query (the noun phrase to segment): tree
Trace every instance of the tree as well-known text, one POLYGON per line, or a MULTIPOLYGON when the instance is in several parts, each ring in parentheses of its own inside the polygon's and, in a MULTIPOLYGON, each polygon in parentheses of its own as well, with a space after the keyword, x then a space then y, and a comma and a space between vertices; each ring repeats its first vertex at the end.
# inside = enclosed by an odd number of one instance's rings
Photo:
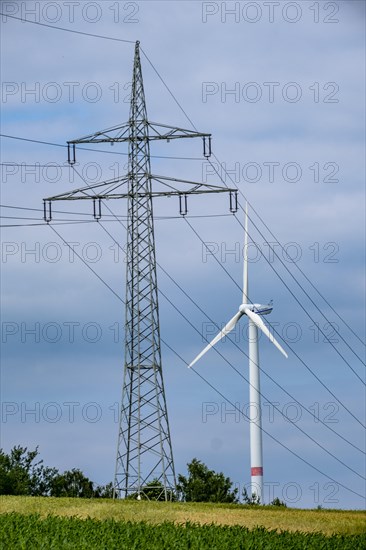
POLYGON ((11 449, 10 454, 7 454, 0 448, 0 494, 17 495, 28 495, 47 496, 50 492, 52 481, 59 472, 54 468, 48 468, 43 465, 43 460, 35 461, 38 455, 38 447, 32 451, 28 451, 27 447, 15 446, 11 449))
POLYGON ((244 487, 242 494, 244 504, 249 505, 259 505, 260 503, 260 497, 254 493, 253 492, 250 498, 249 496, 246 487, 244 487))
POLYGON ((100 486, 98 485, 94 490, 94 498, 113 498, 113 484, 112 482, 108 483, 108 484, 100 486))
POLYGON ((36 461, 39 453, 38 446, 32 451, 28 451, 26 447, 16 446, 7 454, 0 448, 0 495, 7 495, 52 496, 76 497, 87 498, 112 498, 113 494, 113 487, 112 483, 94 488, 93 482, 85 476, 81 470, 77 469, 66 471, 62 474, 55 468, 45 467, 42 460, 36 461))
POLYGON ((86 477, 80 469, 73 469, 69 471, 66 471, 62 474, 57 474, 52 481, 50 495, 57 497, 69 497, 92 498, 94 495, 93 482, 86 477))
MULTIPOLYGON (((164 486, 161 481, 155 478, 149 482, 141 488, 140 495, 140 500, 144 500, 165 501, 165 490, 164 486)), ((169 489, 167 494, 168 500, 172 501, 176 501, 178 496, 169 489)), ((133 500, 138 499, 138 493, 136 492, 131 494, 126 498, 133 500)))
POLYGON ((211 502, 234 503, 238 502, 237 495, 238 489, 231 490, 232 484, 230 478, 225 477, 223 473, 217 473, 213 470, 209 470, 205 464, 195 458, 187 465, 188 471, 188 478, 180 474, 178 476, 178 489, 184 501, 191 502, 211 502))
POLYGON ((287 504, 283 501, 282 501, 277 497, 275 497, 270 504, 270 506, 283 507, 287 507, 287 504))

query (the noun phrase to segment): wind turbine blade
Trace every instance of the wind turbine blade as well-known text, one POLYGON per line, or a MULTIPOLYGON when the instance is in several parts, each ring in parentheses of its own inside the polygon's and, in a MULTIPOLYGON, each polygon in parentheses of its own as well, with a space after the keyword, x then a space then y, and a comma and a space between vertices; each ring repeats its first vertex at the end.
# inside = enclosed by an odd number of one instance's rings
POLYGON ((220 340, 225 336, 232 331, 235 326, 237 322, 243 314, 243 313, 239 311, 226 325, 220 333, 213 339, 195 359, 190 363, 189 368, 193 366, 200 358, 220 340))
POLYGON ((245 208, 245 214, 244 249, 243 254, 244 259, 243 264, 243 303, 249 303, 248 292, 248 204, 246 201, 245 208))
POLYGON ((265 324, 260 316, 252 311, 248 308, 246 308, 245 313, 253 322, 269 339, 278 349, 286 358, 289 358, 287 354, 271 333, 265 324))

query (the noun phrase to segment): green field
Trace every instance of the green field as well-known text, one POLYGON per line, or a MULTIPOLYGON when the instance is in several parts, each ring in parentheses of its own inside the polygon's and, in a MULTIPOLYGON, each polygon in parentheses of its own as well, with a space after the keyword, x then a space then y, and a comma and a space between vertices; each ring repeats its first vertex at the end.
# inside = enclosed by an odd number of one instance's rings
POLYGON ((2 496, 0 500, 0 534, 4 549, 20 548, 25 549, 98 549, 172 549, 234 549, 238 548, 249 549, 339 549, 360 550, 366 548, 366 515, 361 511, 317 510, 305 510, 269 507, 247 507, 240 505, 197 503, 173 503, 137 501, 113 501, 105 499, 91 499, 2 496))

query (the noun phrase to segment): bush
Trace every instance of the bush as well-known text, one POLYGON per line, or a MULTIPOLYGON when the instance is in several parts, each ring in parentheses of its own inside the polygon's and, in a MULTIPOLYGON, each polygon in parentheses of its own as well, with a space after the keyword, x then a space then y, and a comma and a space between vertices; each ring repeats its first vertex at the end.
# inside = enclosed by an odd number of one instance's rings
POLYGON ((231 490, 232 484, 230 478, 225 477, 223 473, 217 473, 213 470, 209 470, 207 466, 195 458, 187 465, 188 471, 188 477, 181 475, 178 476, 178 484, 177 488, 183 500, 189 502, 209 502, 234 503, 238 502, 237 495, 238 489, 231 490))

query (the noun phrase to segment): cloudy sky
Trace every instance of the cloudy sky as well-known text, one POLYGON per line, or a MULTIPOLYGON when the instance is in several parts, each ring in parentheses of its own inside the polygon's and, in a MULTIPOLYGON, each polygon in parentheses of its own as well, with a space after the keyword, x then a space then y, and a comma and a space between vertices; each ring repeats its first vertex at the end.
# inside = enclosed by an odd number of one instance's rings
MULTIPOLYGON (((149 118, 154 121, 213 133, 212 166, 203 159, 201 140, 181 140, 152 146, 153 172, 210 183, 238 186, 240 207, 246 197, 250 204, 250 236, 257 245, 250 246, 250 299, 261 303, 274 299, 274 311, 268 319, 290 356, 287 361, 262 337, 260 341, 264 442, 265 499, 276 496, 296 507, 360 507, 364 505, 364 431, 365 405, 364 336, 365 215, 364 116, 365 72, 364 30, 365 10, 364 1, 302 2, 111 2, 2 1, 2 24, 2 104, 1 175, 2 275, 2 408, 1 445, 8 451, 13 445, 38 446, 46 464, 63 469, 77 467, 99 484, 113 480, 124 350, 124 306, 87 266, 91 267, 123 300, 125 279, 123 248, 127 239, 124 226, 105 215, 99 224, 91 221, 90 206, 62 202, 52 227, 42 224, 42 198, 124 173, 127 160, 125 145, 78 152, 77 174, 66 166, 66 149, 55 145, 128 120, 134 41, 141 41, 142 65, 149 118), (84 263, 64 243, 71 244, 84 263)), ((191 197, 188 221, 180 217, 176 199, 158 199, 154 206, 162 339, 163 367, 176 470, 185 474, 187 462, 196 456, 214 470, 223 471, 240 489, 249 482, 249 425, 233 406, 246 412, 249 400, 246 319, 232 336, 204 357, 196 367, 207 383, 185 367, 218 329, 232 317, 240 302, 243 233, 241 212, 231 215, 226 195, 191 197)), ((117 201, 108 207, 123 218, 127 205, 117 201)))

